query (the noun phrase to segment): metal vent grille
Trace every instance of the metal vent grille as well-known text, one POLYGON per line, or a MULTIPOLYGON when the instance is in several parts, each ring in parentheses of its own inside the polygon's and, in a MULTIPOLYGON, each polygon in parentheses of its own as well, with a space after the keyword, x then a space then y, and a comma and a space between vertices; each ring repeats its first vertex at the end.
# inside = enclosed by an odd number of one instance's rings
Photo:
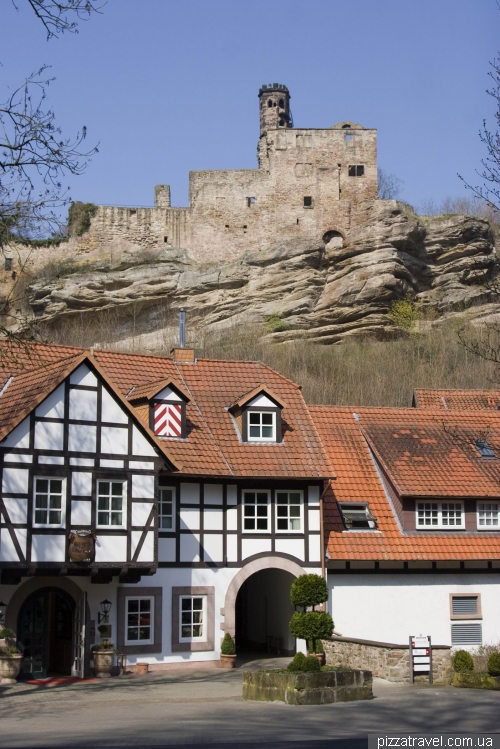
POLYGON ((453 615, 461 615, 474 614, 474 615, 478 613, 478 601, 477 596, 465 596, 463 597, 454 597, 452 600, 452 609, 453 615))
POLYGON ((478 623, 476 624, 452 624, 452 645, 478 645, 482 644, 482 625, 478 623))

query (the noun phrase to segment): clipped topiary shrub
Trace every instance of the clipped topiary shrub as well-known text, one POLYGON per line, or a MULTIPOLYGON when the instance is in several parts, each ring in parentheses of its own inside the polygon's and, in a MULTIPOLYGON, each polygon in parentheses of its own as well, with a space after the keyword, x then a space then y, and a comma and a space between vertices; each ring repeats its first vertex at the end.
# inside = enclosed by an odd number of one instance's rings
POLYGON ((500 652, 492 652, 488 659, 487 665, 487 669, 490 676, 500 676, 500 652))
POLYGON ((236 649, 234 640, 228 631, 226 633, 221 644, 221 655, 236 655, 236 649))
POLYGON ((317 650, 317 644, 319 640, 331 637, 333 630, 333 622, 332 618, 329 614, 321 612, 309 611, 311 612, 296 612, 292 617, 290 624, 290 630, 292 635, 297 638, 305 639, 311 652, 322 652, 317 650))
POLYGON ((474 669, 474 664, 472 656, 468 651, 463 650, 459 650, 454 653, 452 660, 452 664, 455 671, 459 673, 472 672, 474 669))
POLYGON ((328 591, 326 581, 322 576, 315 574, 303 574, 296 578, 291 586, 290 599, 293 605, 302 607, 304 611, 309 607, 316 608, 314 607, 328 600, 328 591))
POLYGON ((293 673, 315 672, 320 671, 320 664, 318 660, 315 656, 306 656, 299 651, 294 657, 290 664, 288 665, 287 670, 293 673))

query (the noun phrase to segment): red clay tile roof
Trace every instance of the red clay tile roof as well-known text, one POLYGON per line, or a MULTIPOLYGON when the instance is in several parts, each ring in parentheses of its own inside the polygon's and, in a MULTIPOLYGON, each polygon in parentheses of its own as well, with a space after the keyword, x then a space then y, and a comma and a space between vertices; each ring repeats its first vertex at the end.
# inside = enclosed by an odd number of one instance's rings
POLYGON ((19 422, 21 410, 32 411, 34 400, 26 401, 27 394, 43 398, 63 379, 62 373, 69 371, 87 355, 135 416, 155 443, 184 475, 269 477, 281 477, 302 479, 327 478, 335 475, 298 386, 262 363, 200 359, 194 364, 174 362, 168 357, 149 356, 97 350, 92 351, 71 347, 31 344, 30 348, 16 350, 15 345, 4 344, 7 355, 3 356, 5 381, 14 373, 14 378, 0 398, 0 430, 5 434, 19 422), (239 396, 263 385, 287 404, 282 413, 283 443, 274 445, 243 443, 239 440, 235 421, 227 409, 239 396), (133 387, 142 392, 149 392, 149 387, 167 380, 178 381, 191 398, 186 408, 187 440, 157 439, 149 429, 148 409, 139 404, 135 407, 125 399, 133 387))
POLYGON ((471 390, 449 389, 428 389, 418 388, 414 390, 413 401, 415 407, 422 410, 425 409, 436 410, 440 409, 447 410, 489 410, 498 411, 500 407, 500 390, 471 390))
MULTIPOLYGON (((452 482, 458 496, 475 496, 477 476, 481 477, 481 491, 489 490, 500 499, 500 461, 488 461, 474 455, 474 448, 454 439, 442 429, 443 412, 426 413, 410 409, 356 409, 344 407, 310 406, 310 410, 337 476, 324 498, 325 535, 329 557, 335 560, 485 560, 500 559, 500 535, 487 533, 416 531, 406 533, 401 530, 369 449, 367 439, 377 441, 378 450, 392 470, 391 477, 404 486, 410 483, 413 489, 421 488, 422 481, 428 486, 433 477, 434 496, 450 496, 447 481, 452 482), (337 503, 366 502, 377 521, 377 531, 344 530, 337 503), (415 471, 411 466, 413 456, 424 458, 415 471), (438 436, 444 447, 425 441, 438 436), (444 452, 443 458, 433 458, 433 450, 444 452), (456 456, 451 463, 444 456, 456 456), (494 486, 493 474, 498 477, 494 486)), ((484 414, 449 414, 447 423, 468 435, 469 430, 485 423, 484 414)), ((500 453, 500 415, 491 414, 494 421, 491 425, 494 439, 487 441, 497 445, 500 453)))

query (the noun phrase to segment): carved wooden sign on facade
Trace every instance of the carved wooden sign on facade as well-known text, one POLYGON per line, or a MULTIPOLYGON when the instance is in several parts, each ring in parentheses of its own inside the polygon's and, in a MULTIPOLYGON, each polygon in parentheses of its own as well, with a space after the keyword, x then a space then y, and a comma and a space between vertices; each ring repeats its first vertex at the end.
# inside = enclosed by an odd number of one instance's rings
POLYGON ((95 554, 95 534, 90 531, 72 531, 69 536, 69 546, 68 551, 69 557, 72 562, 92 562, 95 554))

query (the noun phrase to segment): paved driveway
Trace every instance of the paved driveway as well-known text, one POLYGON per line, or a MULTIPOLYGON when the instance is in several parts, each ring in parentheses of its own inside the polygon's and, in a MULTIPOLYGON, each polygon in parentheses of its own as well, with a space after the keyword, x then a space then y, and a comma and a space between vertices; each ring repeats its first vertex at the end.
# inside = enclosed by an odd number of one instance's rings
MULTIPOLYGON (((241 699, 242 673, 240 669, 231 670, 167 671, 142 677, 134 676, 55 687, 39 687, 26 684, 0 688, 0 747, 90 747, 204 745, 245 745, 243 749, 284 749, 286 745, 296 749, 365 749, 367 733, 395 731, 418 732, 500 732, 500 693, 475 690, 460 690, 449 687, 399 686, 376 680, 374 686, 375 700, 320 706, 288 706, 281 703, 246 702, 241 699)), ((253 662, 251 668, 262 666, 262 662, 253 662)), ((272 666, 282 665, 276 659, 272 666)))

